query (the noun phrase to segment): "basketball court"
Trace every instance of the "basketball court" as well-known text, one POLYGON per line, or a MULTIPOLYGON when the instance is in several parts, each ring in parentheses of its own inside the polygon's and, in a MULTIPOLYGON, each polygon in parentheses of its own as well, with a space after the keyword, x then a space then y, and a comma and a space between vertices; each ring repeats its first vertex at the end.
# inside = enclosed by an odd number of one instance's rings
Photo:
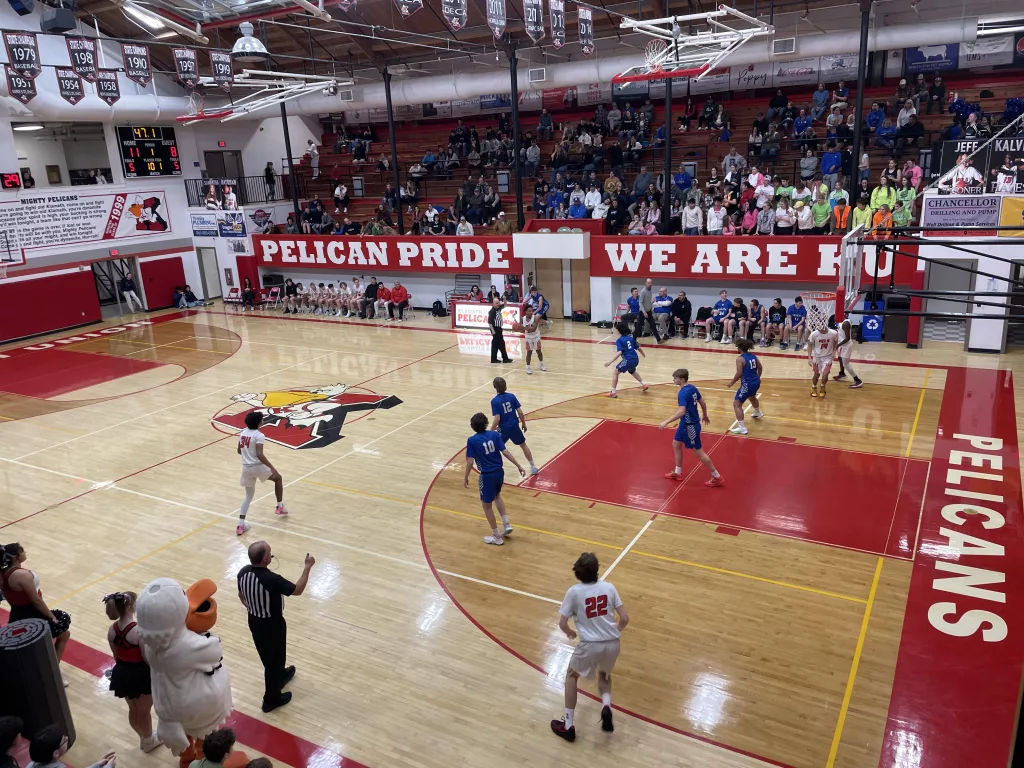
MULTIPOLYGON (((242 749, 290 766, 604 765, 835 766, 875 768, 943 745, 944 689, 952 687, 965 705, 963 748, 986 750, 970 740, 970 717, 1013 717, 1017 706, 981 680, 972 685, 940 671, 948 662, 907 610, 930 598, 925 552, 951 545, 942 497, 951 450, 984 452, 960 434, 1002 439, 1001 496, 1019 514, 1020 494, 1012 371, 1017 357, 967 356, 953 343, 916 351, 882 344, 856 346, 862 391, 834 381, 825 400, 811 399, 806 355, 772 349, 763 354, 762 421, 748 420, 749 436, 731 436, 733 349, 683 340, 648 350, 640 367, 651 390, 626 386, 616 401, 605 397, 612 348, 608 331, 557 321, 545 336, 549 372, 526 375, 521 362, 497 369, 443 319, 421 318, 401 326, 212 309, 147 315, 145 323, 100 327, 0 348, 3 541, 21 541, 49 602, 73 614, 72 641, 64 665, 79 736, 68 760, 77 767, 111 747, 125 766, 166 764, 167 753, 141 754, 130 740, 122 704, 107 693, 104 594, 169 575, 185 585, 208 576, 220 585, 218 626, 235 692, 234 726, 242 749), (557 629, 557 612, 580 551, 594 551, 633 615, 615 677, 616 733, 598 728, 599 701, 580 699, 575 745, 552 737, 547 722, 561 713, 563 676, 572 645, 557 629), (540 473, 504 491, 515 532, 500 550, 480 543, 486 529, 475 491, 461 487, 469 415, 489 409, 492 376, 502 373, 523 404, 540 473), (290 662, 298 666, 293 703, 268 715, 261 714, 262 673, 233 584, 250 542, 269 540, 283 575, 295 578, 307 551, 318 558, 306 595, 287 601, 290 662), (290 519, 273 519, 272 494, 261 488, 244 538, 233 533, 240 495, 234 436, 241 416, 256 406, 281 416, 267 431, 268 454, 285 478, 290 519), (681 484, 663 478, 671 466, 671 433, 656 426, 676 410, 671 371, 686 366, 710 408, 703 443, 726 480, 724 488, 705 488, 705 469, 688 455, 681 484)), ((975 516, 961 530, 1006 546, 999 569, 1016 570, 1017 531, 990 530, 975 516)), ((987 468, 963 482, 979 499, 994 475, 987 468)), ((996 587, 977 579, 960 591, 973 603, 996 587)), ((1014 650, 989 653, 993 677, 1010 666, 1014 650)))

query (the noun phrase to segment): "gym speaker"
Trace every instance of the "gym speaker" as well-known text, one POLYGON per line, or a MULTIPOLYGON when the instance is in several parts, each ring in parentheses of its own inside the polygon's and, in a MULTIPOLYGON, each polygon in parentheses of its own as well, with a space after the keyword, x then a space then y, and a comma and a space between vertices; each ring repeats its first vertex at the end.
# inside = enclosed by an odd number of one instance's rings
POLYGON ((23 736, 29 739, 46 725, 57 724, 68 738, 68 747, 75 743, 76 734, 53 647, 53 642, 47 623, 39 619, 29 619, 10 623, 0 630, 0 714, 20 716, 24 723, 23 736))
POLYGON ((10 5, 18 15, 23 16, 31 14, 34 9, 34 0, 8 0, 10 5))
POLYGON ((72 9, 63 7, 52 8, 50 7, 44 7, 41 14, 40 28, 43 33, 54 34, 59 34, 75 30, 77 26, 74 14, 72 9))

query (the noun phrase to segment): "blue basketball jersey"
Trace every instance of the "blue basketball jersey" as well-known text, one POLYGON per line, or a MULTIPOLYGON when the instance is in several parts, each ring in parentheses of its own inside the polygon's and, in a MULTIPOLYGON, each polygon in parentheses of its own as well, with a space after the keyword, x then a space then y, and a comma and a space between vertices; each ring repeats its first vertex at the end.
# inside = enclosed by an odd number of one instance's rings
POLYGON ((748 352, 739 355, 744 362, 741 377, 742 383, 748 385, 760 385, 760 377, 757 370, 757 359, 755 354, 748 352))
POLYGON ((506 393, 497 395, 491 400, 492 414, 499 416, 499 429, 503 430, 510 427, 514 427, 518 425, 518 417, 516 412, 521 406, 515 395, 507 392, 506 393))
POLYGON ((501 470, 503 466, 501 451, 505 450, 505 444, 500 434, 495 431, 485 431, 481 433, 477 433, 468 438, 466 452, 467 456, 474 460, 478 471, 484 474, 501 470))
POLYGON ((700 418, 698 410, 698 404, 702 398, 697 388, 691 384, 686 384, 679 390, 678 397, 678 405, 686 409, 681 421, 688 425, 700 425, 700 418))
POLYGON ((628 334, 624 336, 620 336, 616 342, 616 349, 621 353, 623 361, 629 363, 637 363, 639 359, 636 349, 636 341, 632 336, 628 334))
POLYGON ((806 319, 807 314, 807 310, 805 306, 798 307, 794 302, 788 309, 788 314, 792 319, 792 325, 795 326, 806 319))

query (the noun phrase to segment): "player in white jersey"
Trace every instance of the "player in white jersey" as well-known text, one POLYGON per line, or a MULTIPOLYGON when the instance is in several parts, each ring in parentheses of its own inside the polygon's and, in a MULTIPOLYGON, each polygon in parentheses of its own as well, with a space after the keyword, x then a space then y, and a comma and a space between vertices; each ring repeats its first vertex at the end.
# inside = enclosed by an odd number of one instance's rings
POLYGON ((579 675, 592 679, 596 676, 602 700, 602 730, 609 732, 614 731, 611 706, 611 674, 619 654, 621 632, 628 625, 629 617, 614 585, 606 581, 598 580, 599 564, 595 553, 583 553, 574 564, 573 571, 580 583, 569 588, 560 608, 559 627, 570 640, 579 637, 579 641, 568 663, 564 688, 565 718, 551 721, 551 729, 556 735, 570 742, 575 741, 574 712, 577 701, 579 675), (569 618, 574 619, 575 631, 569 627, 569 618))
POLYGON ((834 380, 841 380, 845 379, 847 370, 853 377, 854 383, 850 385, 850 388, 859 388, 863 386, 863 382, 858 376, 851 364, 852 348, 852 323, 848 320, 844 320, 838 327, 838 357, 840 372, 834 376, 834 380))
POLYGON ((541 332, 542 318, 535 311, 533 305, 526 305, 523 316, 522 324, 524 331, 524 339, 526 346, 526 374, 532 374, 531 364, 533 352, 536 352, 540 365, 540 371, 547 371, 543 359, 541 332))
POLYGON ((808 349, 808 361, 813 371, 811 397, 826 397, 826 386, 831 366, 836 355, 838 334, 834 329, 823 328, 812 331, 809 338, 808 349), (818 387, 820 379, 820 390, 818 387))
POLYGON ((337 295, 333 283, 328 283, 324 294, 322 304, 323 314, 328 315, 333 315, 336 313, 337 305, 337 295))
POLYGON ((240 484, 245 490, 245 497, 240 509, 239 520, 236 529, 236 535, 243 535, 250 527, 246 522, 247 511, 254 497, 256 481, 264 482, 268 480, 274 481, 276 501, 275 514, 285 517, 288 513, 283 502, 283 479, 264 454, 265 437, 259 429, 264 415, 258 411, 253 411, 245 416, 246 427, 239 435, 237 450, 242 459, 242 468, 240 484))

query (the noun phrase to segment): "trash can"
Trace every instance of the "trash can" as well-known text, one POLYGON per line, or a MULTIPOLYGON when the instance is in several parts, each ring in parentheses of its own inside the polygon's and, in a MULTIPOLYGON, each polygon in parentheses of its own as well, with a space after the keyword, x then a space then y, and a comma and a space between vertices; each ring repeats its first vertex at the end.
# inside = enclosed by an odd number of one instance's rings
MULTIPOLYGON (((887 317, 884 329, 884 340, 888 342, 907 343, 909 331, 909 315, 892 315, 887 317)), ((905 296, 894 296, 888 296, 886 303, 887 310, 910 311, 910 298, 905 296)))
POLYGON ((76 740, 76 732, 64 690, 49 628, 46 622, 38 619, 28 619, 9 623, 0 630, 0 715, 16 715, 24 721, 23 735, 28 739, 46 725, 57 724, 68 738, 68 747, 73 746, 76 740))
MULTIPOLYGON (((866 314, 862 316, 860 328, 860 337, 862 342, 882 341, 883 335, 883 317, 880 315, 866 314)), ((865 305, 865 312, 881 311, 885 305, 881 302, 870 302, 865 305)))

